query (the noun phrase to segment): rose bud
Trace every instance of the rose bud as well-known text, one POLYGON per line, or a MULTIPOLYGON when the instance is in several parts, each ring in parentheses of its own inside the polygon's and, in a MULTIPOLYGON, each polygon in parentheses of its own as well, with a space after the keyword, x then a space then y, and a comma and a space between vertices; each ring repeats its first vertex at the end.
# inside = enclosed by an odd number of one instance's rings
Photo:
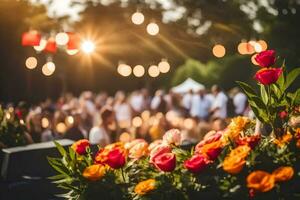
POLYGON ((160 170, 166 172, 170 172, 174 170, 176 166, 176 158, 175 154, 171 153, 164 153, 154 158, 154 165, 160 170))
POLYGON ((126 161, 126 159, 123 151, 118 148, 116 148, 112 150, 108 153, 106 163, 107 164, 112 168, 114 169, 118 169, 124 166, 126 161))
POLYGON ((287 111, 282 111, 279 113, 279 117, 282 119, 285 119, 288 115, 287 111))
POLYGON ((206 156, 200 154, 196 154, 189 159, 184 162, 184 167, 190 171, 194 173, 197 173, 201 171, 207 167, 207 166, 210 162, 207 158, 206 156))
POLYGON ((179 145, 181 144, 181 134, 179 130, 177 129, 172 129, 168 131, 164 134, 163 139, 163 140, 166 144, 170 144, 179 145))
POLYGON ((264 85, 269 85, 275 83, 278 79, 282 73, 282 68, 265 68, 260 70, 256 73, 254 78, 260 83, 264 85))
POLYGON ((83 155, 87 153, 86 150, 90 145, 89 141, 85 139, 81 139, 83 140, 78 140, 77 142, 73 143, 71 147, 77 154, 82 155, 83 155))
POLYGON ((276 59, 275 55, 275 51, 273 50, 266 50, 261 52, 255 57, 255 61, 262 67, 269 67, 275 64, 276 59))

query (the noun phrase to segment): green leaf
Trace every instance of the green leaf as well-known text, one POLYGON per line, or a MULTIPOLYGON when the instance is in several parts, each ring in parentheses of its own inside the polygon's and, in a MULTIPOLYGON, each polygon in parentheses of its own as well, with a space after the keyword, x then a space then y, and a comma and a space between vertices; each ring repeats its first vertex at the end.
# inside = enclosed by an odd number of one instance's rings
POLYGON ((285 90, 289 87, 300 74, 300 68, 297 68, 293 70, 289 73, 288 73, 285 86, 285 90))
POLYGON ((260 90, 262 99, 265 105, 266 104, 268 103, 268 97, 265 86, 262 84, 260 84, 260 90))
POLYGON ((67 153, 65 150, 58 142, 54 141, 53 141, 56 147, 62 156, 65 156, 67 153))
POLYGON ((290 104, 295 105, 299 105, 300 103, 300 87, 293 95, 292 103, 290 104))
POLYGON ((238 81, 237 82, 239 85, 243 90, 248 97, 249 98, 253 96, 257 96, 256 92, 255 92, 251 86, 246 83, 238 81))

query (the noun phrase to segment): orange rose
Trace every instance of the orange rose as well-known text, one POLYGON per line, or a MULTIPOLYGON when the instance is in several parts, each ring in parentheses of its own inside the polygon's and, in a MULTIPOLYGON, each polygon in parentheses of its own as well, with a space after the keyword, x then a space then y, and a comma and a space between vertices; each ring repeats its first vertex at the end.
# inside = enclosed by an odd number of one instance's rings
POLYGON ((265 192, 269 191, 273 189, 275 185, 275 177, 272 175, 264 171, 257 170, 249 174, 247 178, 247 187, 251 189, 253 189, 260 192, 265 192))
POLYGON ((224 133, 224 139, 228 140, 229 139, 233 141, 234 141, 239 137, 241 132, 250 121, 250 119, 246 117, 238 116, 240 117, 233 118, 224 133))
POLYGON ((280 138, 279 139, 275 139, 274 142, 277 146, 281 148, 282 147, 287 144, 291 141, 293 137, 291 133, 289 132, 288 132, 280 138))
POLYGON ((243 145, 239 146, 234 149, 230 152, 229 156, 237 156, 243 158, 243 159, 246 158, 251 150, 251 148, 247 145, 243 145))
POLYGON ((86 150, 90 145, 89 141, 87 139, 84 139, 80 140, 76 141, 78 142, 73 143, 71 147, 77 154, 82 155, 86 154, 86 150))
POLYGON ((91 181, 96 181, 100 179, 105 175, 106 171, 107 168, 103 165, 96 164, 89 166, 85 168, 82 175, 87 179, 91 181))
POLYGON ((134 191, 136 194, 140 195, 144 195, 154 190, 155 188, 155 179, 150 179, 140 182, 135 186, 134 191))
POLYGON ((226 157, 223 163, 223 170, 227 172, 227 173, 234 174, 238 174, 243 168, 246 162, 245 160, 237 156, 234 156, 230 157, 226 157))
POLYGON ((293 176, 294 175, 294 171, 292 167, 285 166, 287 167, 280 167, 275 170, 274 170, 272 174, 274 175, 276 183, 277 182, 281 182, 290 180, 293 176))
POLYGON ((220 140, 210 143, 206 144, 199 149, 197 153, 202 153, 206 155, 210 160, 215 160, 221 152, 223 147, 222 141, 220 140))

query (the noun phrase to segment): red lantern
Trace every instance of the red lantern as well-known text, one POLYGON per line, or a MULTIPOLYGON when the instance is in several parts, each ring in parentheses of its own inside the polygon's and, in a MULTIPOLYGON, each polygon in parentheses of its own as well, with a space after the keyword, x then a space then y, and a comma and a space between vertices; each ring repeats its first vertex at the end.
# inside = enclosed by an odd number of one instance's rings
POLYGON ((36 31, 37 30, 33 30, 26 32, 22 34, 22 45, 25 46, 39 46, 41 38, 41 34, 36 31))
POLYGON ((56 53, 57 49, 57 46, 54 38, 50 37, 48 40, 44 50, 46 52, 52 53, 56 53))
POLYGON ((68 32, 69 40, 67 44, 67 50, 74 50, 79 49, 80 43, 80 39, 78 35, 74 33, 70 32, 68 32))

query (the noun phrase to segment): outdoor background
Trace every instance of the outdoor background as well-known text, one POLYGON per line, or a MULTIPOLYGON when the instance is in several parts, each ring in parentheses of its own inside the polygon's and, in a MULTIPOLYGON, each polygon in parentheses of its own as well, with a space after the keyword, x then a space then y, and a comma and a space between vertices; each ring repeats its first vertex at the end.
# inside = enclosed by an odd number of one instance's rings
MULTIPOLYGON (((141 0, 94 0, 90 1, 78 0, 74 1, 66 0, 33 0, 29 1, 21 0, 0 0, 0 102, 17 102, 21 100, 36 102, 49 97, 55 98, 65 90, 77 94, 84 90, 91 90, 97 92, 103 90, 112 93, 118 90, 129 91, 143 87, 147 87, 153 90, 160 88, 168 89, 190 77, 208 86, 215 83, 220 84, 225 90, 235 86, 235 80, 250 81, 258 67, 251 64, 251 55, 240 55, 237 50, 237 45, 242 41, 257 40, 262 39, 266 41, 269 49, 275 49, 277 53, 286 59, 286 65, 289 70, 296 67, 296 63, 300 63, 300 0, 294 0, 141 0), (46 61, 47 57, 46 53, 36 53, 33 48, 21 47, 21 34, 31 29, 36 29, 46 34, 62 31, 72 31, 90 38, 96 42, 96 51, 89 57, 80 53, 73 56, 68 55, 62 51, 58 51, 53 57, 53 61, 56 65, 56 72, 48 78, 41 73, 41 67, 46 61), (151 78, 146 75, 141 78, 120 76, 116 70, 119 62, 123 61, 132 66, 140 64, 146 67, 152 64, 157 64, 163 58, 167 58, 171 66, 171 71, 156 78, 151 78), (139 8, 145 16, 145 23, 139 26, 134 25, 131 21, 131 15, 139 8), (160 31, 158 36, 150 36, 146 31, 146 24, 154 20, 159 25, 160 31), (226 47, 226 55, 222 58, 216 58, 212 53, 212 47, 216 44, 221 44, 226 47), (28 56, 34 56, 38 58, 38 68, 29 71, 25 66, 25 61, 28 56)), ((300 84, 296 82, 295 86, 300 84)))

